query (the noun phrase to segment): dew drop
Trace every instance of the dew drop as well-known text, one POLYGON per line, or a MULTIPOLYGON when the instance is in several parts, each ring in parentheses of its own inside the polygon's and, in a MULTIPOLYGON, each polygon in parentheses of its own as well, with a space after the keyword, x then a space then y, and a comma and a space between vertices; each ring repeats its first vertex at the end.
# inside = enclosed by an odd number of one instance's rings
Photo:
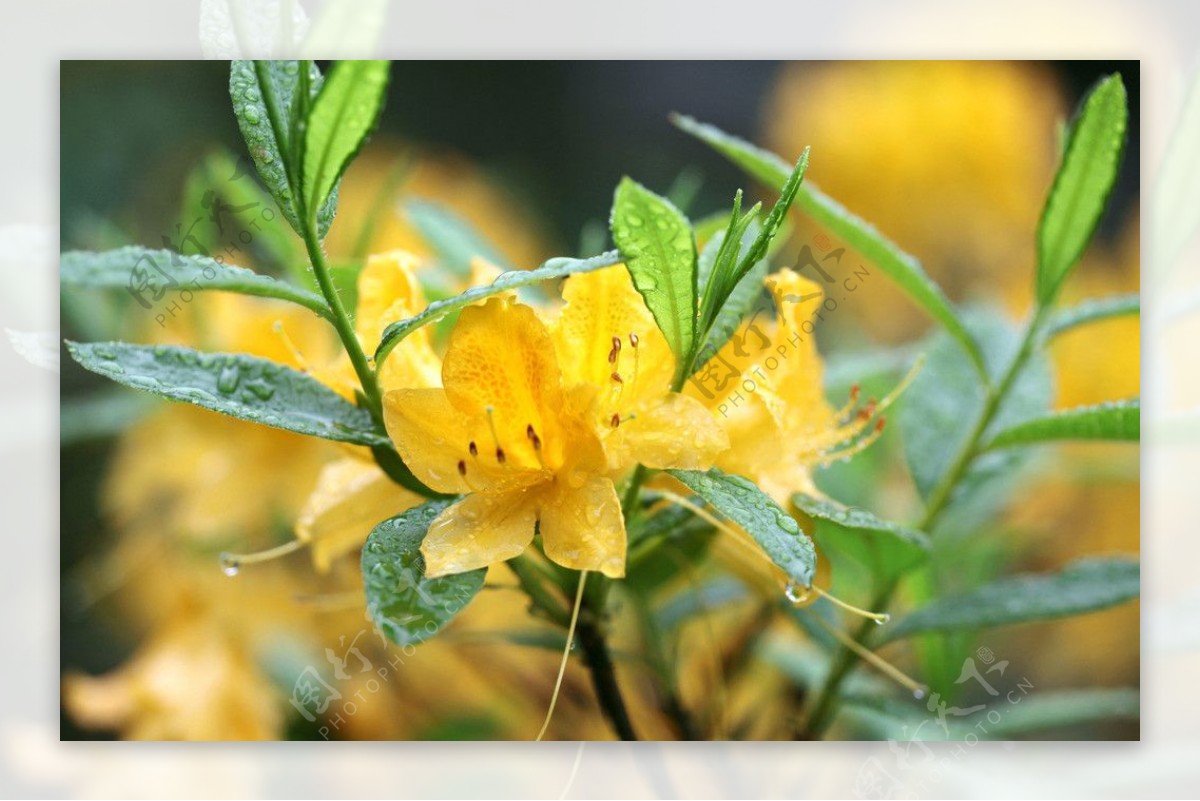
POLYGON ((245 108, 244 115, 247 122, 253 125, 257 125, 261 119, 258 110, 252 106, 245 108))
POLYGON ((789 601, 794 604, 799 604, 808 600, 810 594, 807 588, 795 582, 789 582, 785 590, 785 594, 789 601))
POLYGON ((218 376, 217 383, 217 389, 221 392, 227 394, 234 392, 236 389, 240 380, 240 369, 235 365, 228 365, 223 368, 218 376))
POLYGON ((890 621, 890 614, 886 613, 881 613, 878 617, 872 618, 877 625, 882 625, 890 621))
POLYGON ((257 379, 247 383, 246 388, 259 399, 265 401, 270 399, 273 395, 275 391, 274 387, 262 380, 257 379))
POLYGON ((240 572, 240 562, 236 557, 228 553, 224 552, 220 554, 219 559, 222 571, 227 577, 234 577, 240 572))
POLYGON ((913 690, 912 696, 917 700, 921 700, 925 698, 926 694, 926 688, 918 688, 913 690))

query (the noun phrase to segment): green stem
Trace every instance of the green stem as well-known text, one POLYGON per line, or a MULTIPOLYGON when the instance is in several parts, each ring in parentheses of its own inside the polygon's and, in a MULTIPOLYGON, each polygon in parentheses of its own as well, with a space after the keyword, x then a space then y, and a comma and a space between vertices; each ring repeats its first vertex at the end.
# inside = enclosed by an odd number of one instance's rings
POLYGON ((333 323, 358 377, 371 414, 378 422, 382 423, 382 406, 376 378, 334 284, 327 263, 316 234, 314 225, 306 223, 304 227, 304 241, 317 283, 333 314, 333 323))
POLYGON ((609 582, 601 580, 593 583, 599 587, 599 592, 591 592, 592 586, 588 587, 583 600, 583 608, 577 624, 576 633, 592 678, 592 682, 601 708, 621 740, 634 741, 638 739, 629 719, 627 709, 617 679, 603 628, 603 615, 609 582))
MULTIPOLYGON (((1041 306, 1027 324, 1017 351, 999 382, 988 387, 983 408, 946 474, 931 493, 922 519, 917 527, 928 534, 950 501, 953 491, 981 451, 982 438, 1031 355, 1050 307, 1041 306)), ((833 721, 841 685, 858 659, 850 647, 842 646, 835 655, 827 678, 806 720, 802 735, 805 739, 817 739, 833 721)), ((871 607, 871 611, 886 612, 896 585, 892 584, 884 587, 871 607)), ((875 628, 873 621, 867 620, 860 627, 852 639, 862 646, 875 628)))

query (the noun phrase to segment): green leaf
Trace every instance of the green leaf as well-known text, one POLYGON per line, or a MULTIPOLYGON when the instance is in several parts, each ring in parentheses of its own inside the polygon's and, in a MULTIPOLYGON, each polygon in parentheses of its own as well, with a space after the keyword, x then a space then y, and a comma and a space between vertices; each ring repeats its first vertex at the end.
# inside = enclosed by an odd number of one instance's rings
POLYGON ((375 356, 376 363, 380 365, 395 346, 409 334, 427 324, 438 320, 453 312, 497 294, 536 284, 543 281, 561 278, 574 273, 586 272, 619 264, 621 260, 618 251, 610 251, 588 259, 558 258, 550 259, 534 270, 515 270, 502 273, 490 285, 475 287, 453 297, 430 303, 419 315, 393 323, 385 329, 375 356))
POLYGON ((687 507, 669 505, 637 523, 630 532, 625 584, 641 593, 653 592, 673 579, 694 569, 707 553, 716 531, 708 522, 698 517, 687 507))
MULTIPOLYGON (((708 362, 730 339, 744 319, 764 293, 764 282, 770 266, 768 259, 763 258, 753 265, 737 283, 719 306, 693 363, 694 367, 698 369, 708 362)), ((712 269, 705 270, 705 263, 715 264, 719 253, 723 248, 727 232, 722 232, 714 236, 701 254, 700 258, 702 286, 712 269)), ((751 218, 741 236, 740 249, 731 257, 739 261, 750 251, 758 237, 761 227, 751 218)))
POLYGON ((863 509, 843 506, 832 501, 798 493, 791 499, 798 509, 815 521, 814 538, 827 554, 843 553, 869 570, 880 583, 890 582, 924 562, 929 555, 930 543, 923 533, 880 518, 863 509))
POLYGON ((362 552, 362 568, 369 618, 392 641, 403 646, 420 644, 438 633, 483 588, 487 568, 435 578, 427 578, 420 547, 431 523, 453 501, 449 500, 432 500, 381 523, 370 533, 362 552))
POLYGON ((121 384, 174 400, 186 402, 236 418, 310 436, 361 445, 386 445, 391 441, 377 429, 368 411, 352 405, 314 378, 278 363, 249 355, 204 353, 180 346, 147 346, 118 342, 81 343, 67 341, 68 351, 81 366, 121 384))
MULTIPOLYGON (((970 361, 945 332, 937 332, 928 339, 924 367, 898 402, 897 415, 908 465, 921 498, 927 498, 943 479, 983 410, 986 392, 970 361)), ((1028 459, 1028 452, 1013 450, 988 453, 977 457, 956 490, 932 535, 943 529, 969 530, 991 516, 1021 477, 1020 469, 1028 459)), ((1052 392, 1050 372, 1043 355, 1035 355, 1018 376, 985 435, 1047 412, 1052 392)), ((994 383, 1019 348, 1020 335, 1010 321, 990 310, 971 310, 964 318, 975 340, 983 343, 986 368, 994 383)))
POLYGON ((610 222, 613 239, 637 288, 675 355, 678 370, 685 369, 696 339, 697 275, 695 244, 688 219, 668 201, 627 177, 622 179, 615 193, 610 222))
POLYGON ((316 290, 316 285, 297 246, 297 242, 277 215, 277 206, 271 195, 262 188, 253 176, 242 172, 241 166, 232 154, 222 149, 205 156, 189 174, 185 183, 182 213, 184 219, 208 222, 195 234, 203 243, 203 253, 245 252, 255 265, 270 269, 276 274, 289 276, 297 285, 316 290))
MULTIPOLYGON (((847 210, 808 181, 797 189, 796 204, 800 210, 879 268, 901 287, 911 298, 947 330, 967 352, 978 371, 983 372, 983 359, 979 348, 938 285, 926 274, 916 259, 902 250, 869 224, 847 210)), ((678 128, 708 144, 753 177, 775 189, 787 180, 793 168, 778 156, 690 117, 675 114, 671 119, 678 128)))
POLYGON ((445 206, 434 202, 419 200, 408 200, 403 207, 404 214, 417 230, 422 239, 436 252, 440 264, 459 278, 465 278, 470 275, 472 259, 478 257, 506 270, 512 268, 498 250, 467 222, 445 206))
POLYGON ((60 277, 62 283, 101 288, 125 288, 136 297, 137 275, 144 275, 157 285, 168 284, 167 276, 177 282, 179 291, 224 291, 288 301, 301 305, 330 320, 331 314, 323 299, 313 293, 273 278, 239 267, 223 264, 205 256, 185 256, 168 250, 130 246, 104 252, 72 251, 61 254, 60 277))
POLYGON ((321 206, 331 194, 336 183, 376 126, 383 107, 390 66, 388 61, 353 61, 338 61, 313 103, 307 122, 302 175, 306 208, 315 209, 321 206))
MULTIPOLYGON (((303 236, 301 174, 297 158, 304 143, 292 141, 293 124, 292 111, 296 104, 296 94, 301 88, 301 61, 235 61, 231 63, 230 92, 234 112, 251 157, 261 178, 285 217, 299 235, 303 236)), ((332 193, 317 213, 318 235, 323 238, 332 222, 336 205, 336 193, 332 193)), ((308 66, 307 85, 310 99, 317 97, 322 84, 321 74, 311 62, 302 62, 308 66)))
POLYGON ((816 567, 816 553, 812 542, 792 517, 748 479, 712 468, 708 471, 680 470, 666 471, 708 503, 718 512, 741 527, 759 544, 774 563, 782 569, 792 582, 806 588, 810 586, 816 567))
POLYGON ((1140 590, 1140 567, 1137 560, 1123 557, 1095 557, 1076 561, 1058 573, 1009 577, 982 586, 963 594, 938 598, 883 629, 882 641, 892 641, 920 632, 976 629, 1063 617, 1108 608, 1137 597, 1140 590))
POLYGON ((1110 402, 1092 406, 1079 407, 1032 419, 1001 431, 989 441, 985 448, 992 449, 1049 441, 1072 440, 1103 440, 1136 441, 1140 440, 1140 399, 1135 398, 1130 400, 1110 402))
POLYGON ((1018 686, 1011 690, 1013 700, 1006 699, 971 714, 947 717, 945 730, 938 723, 938 718, 929 714, 925 708, 899 702, 893 696, 872 692, 847 692, 842 700, 848 711, 866 712, 881 718, 878 739, 911 740, 963 741, 970 733, 981 739, 1010 739, 1048 730, 1119 720, 1137 720, 1140 716, 1140 695, 1136 689, 1090 689, 1029 692, 1018 686))
POLYGON ((1086 300, 1074 306, 1057 311, 1051 318, 1043 335, 1047 340, 1076 327, 1119 316, 1132 315, 1140 315, 1140 296, 1134 293, 1129 294, 1086 300))
POLYGON ((1114 74, 1100 81, 1083 100, 1071 125, 1065 151, 1042 213, 1037 234, 1037 296, 1041 305, 1049 305, 1088 244, 1099 222, 1116 180, 1125 142, 1128 116, 1126 90, 1119 75, 1114 74))
POLYGON ((64 446, 116 436, 143 417, 153 408, 156 401, 140 393, 132 393, 122 388, 114 387, 110 390, 92 393, 82 398, 62 398, 60 405, 60 445, 64 446))

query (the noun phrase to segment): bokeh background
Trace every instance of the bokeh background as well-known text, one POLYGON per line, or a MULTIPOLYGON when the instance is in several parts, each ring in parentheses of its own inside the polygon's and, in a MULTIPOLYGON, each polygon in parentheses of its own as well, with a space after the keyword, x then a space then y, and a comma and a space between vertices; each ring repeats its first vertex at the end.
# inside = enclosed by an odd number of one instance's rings
MULTIPOLYGON (((687 113, 794 157, 805 144, 813 147, 809 178, 913 252, 956 301, 989 302, 1019 316, 1029 304, 1035 222, 1055 165, 1058 128, 1079 96, 1102 74, 1122 72, 1134 110, 1140 105, 1138 64, 1129 62, 805 63, 723 62, 397 62, 380 131, 348 175, 330 247, 352 249, 359 219, 399 160, 413 165, 399 192, 444 204, 474 224, 509 263, 527 268, 552 255, 578 254, 601 248, 612 189, 623 174, 684 199, 694 218, 723 208, 738 186, 757 192, 739 172, 668 124, 670 111, 687 113)), ((219 574, 208 518, 218 506, 239 524, 267 530, 276 523, 255 511, 224 508, 242 476, 254 476, 282 509, 294 509, 307 490, 270 481, 278 453, 314 472, 326 456, 268 438, 252 442, 242 426, 212 425, 203 411, 164 419, 159 408, 103 407, 130 425, 115 436, 88 430, 64 444, 61 456, 61 667, 67 704, 60 722, 63 739, 120 736, 316 736, 278 701, 304 656, 251 670, 263 656, 234 647, 192 621, 241 621, 248 607, 264 610, 265 627, 239 626, 239 637, 256 642, 278 629, 313 633, 316 647, 359 630, 352 613, 318 613, 295 597, 315 593, 298 563, 229 580, 219 574), (177 710, 130 716, 128 687, 80 677, 116 676, 149 641, 160 644, 148 660, 172 697, 200 692, 177 710), (244 437, 226 483, 201 481, 189 466, 217 444, 244 437), (219 595, 223 600, 199 612, 177 597, 181 582, 197 596, 219 595), (165 623, 159 611, 183 604, 189 624, 165 623), (173 660, 198 652, 212 658, 190 672, 173 660), (236 712, 238 727, 210 712, 214 704, 236 712), (156 538, 192 542, 188 549, 163 550, 156 538), (131 478, 114 479, 114 464, 131 478)), ((222 147, 238 155, 242 146, 227 96, 227 64, 210 62, 64 62, 61 71, 61 249, 159 243, 181 219, 187 179, 198 161, 222 147)), ((1139 549, 1139 475, 1136 449, 1090 447, 1049 460, 1015 508, 986 533, 996 568, 1048 569, 1078 554, 1139 549)), ((480 654, 460 645, 407 673, 412 686, 362 719, 346 737, 516 737, 541 710, 556 658, 529 648, 511 651, 507 663, 525 695, 501 714, 486 707, 495 690, 471 664, 480 654), (431 704, 414 724, 394 725, 449 663, 470 689, 449 716, 431 704)), ((988 641, 1044 687, 1137 685, 1139 676, 1137 606, 1132 605, 1067 623, 1039 624, 988 641)), ((1138 394, 1138 323, 1127 319, 1064 338, 1054 349, 1058 406, 1070 406, 1138 394)), ((853 381, 854 357, 867 349, 905 345, 920 336, 928 324, 884 277, 876 276, 821 334, 833 384, 853 381)), ((1138 290, 1139 122, 1135 112, 1122 177, 1096 242, 1068 289, 1067 300, 1138 290)), ((892 430, 860 464, 822 479, 840 498, 904 517, 914 506, 900 465, 900 437, 892 430)), ((124 308, 88 301, 62 308, 63 336, 88 339, 104 330, 158 336, 124 308)), ((112 398, 111 388, 63 360, 63 405, 112 398)), ((397 214, 374 233, 378 242, 428 249, 410 223, 397 214)), ((580 682, 560 715, 563 733, 595 714, 580 682)), ((1137 727, 1125 724, 1057 734, 1101 738, 1137 737, 1137 727)), ((515 605, 476 625, 494 627, 523 612, 515 605)), ((818 232, 799 220, 792 252, 818 232)))

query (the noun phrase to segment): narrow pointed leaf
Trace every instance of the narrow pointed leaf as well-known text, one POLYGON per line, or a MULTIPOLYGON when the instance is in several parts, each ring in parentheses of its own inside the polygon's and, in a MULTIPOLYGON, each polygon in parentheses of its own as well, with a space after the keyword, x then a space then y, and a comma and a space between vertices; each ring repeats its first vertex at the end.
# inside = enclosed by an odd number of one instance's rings
POLYGON ((320 207, 332 193, 336 183, 376 126, 383 106, 390 65, 387 61, 355 61, 338 61, 313 103, 309 116, 303 155, 303 185, 307 208, 312 209, 320 207))
POLYGON ((987 445, 988 449, 1000 448, 1052 441, 1081 440, 1140 441, 1140 398, 1130 400, 1105 403, 1065 410, 1029 420, 999 432, 987 445))
POLYGON ((681 369, 692 352, 696 336, 697 272, 695 245, 690 225, 686 217, 667 200, 649 191, 631 179, 623 178, 616 191, 610 221, 613 238, 635 285, 669 344, 681 369))
POLYGON ((330 313, 323 299, 313 293, 276 279, 236 266, 223 264, 205 256, 185 256, 168 250, 129 246, 105 252, 72 251, 61 254, 60 277, 63 284, 115 289, 124 288, 136 296, 141 274, 157 285, 167 285, 168 278, 177 282, 179 291, 222 291, 283 300, 301 305, 328 319, 330 313))
POLYGON ((815 521, 814 537, 825 553, 843 553, 869 570, 876 579, 882 582, 893 580, 925 561, 930 551, 930 542, 923 533, 880 518, 863 509, 846 507, 831 501, 804 494, 793 495, 793 502, 799 510, 815 521))
MULTIPOLYGON (((301 88, 300 73, 301 61, 234 61, 231 66, 230 93, 234 112, 251 157, 262 180, 278 204, 282 213, 298 234, 303 235, 300 214, 302 205, 301 178, 296 159, 303 145, 292 141, 293 130, 292 110, 296 105, 296 94, 301 88)), ((336 193, 332 193, 317 214, 319 236, 323 237, 332 222, 336 205, 336 193)), ((310 66, 307 84, 311 100, 317 96, 322 85, 321 74, 311 62, 302 62, 310 66)))
MULTIPOLYGON (((868 223, 850 212, 811 183, 807 182, 798 188, 795 202, 799 209, 884 272, 936 321, 942 325, 969 354, 977 371, 983 372, 982 356, 977 345, 938 285, 926 274, 918 261, 901 249, 868 223)), ((690 117, 677 115, 671 118, 678 128, 708 144, 754 178, 774 189, 784 184, 793 168, 776 155, 722 131, 714 126, 696 121, 690 117)))
POLYGON ((449 500, 432 500, 381 523, 370 533, 362 552, 362 570, 369 617, 378 629, 391 640, 400 645, 417 645, 434 637, 483 587, 487 570, 483 568, 463 573, 435 578, 425 578, 425 565, 420 546, 432 522, 453 501, 449 500))
POLYGON ((1138 597, 1140 590, 1140 565, 1135 559, 1120 557, 1095 557, 1077 561, 1058 573, 1009 577, 977 588, 964 594, 939 598, 883 629, 883 641, 891 641, 922 632, 978 629, 1075 615, 1111 607, 1138 597))
POLYGON ((475 287, 453 297, 430 303, 419 315, 393 323, 385 329, 374 357, 379 365, 397 344, 410 333, 425 325, 436 321, 453 312, 497 294, 512 291, 544 281, 562 278, 574 273, 586 272, 620 264, 620 254, 615 250, 587 259, 559 258, 550 259, 534 270, 515 270, 502 273, 490 285, 475 287))
POLYGON ((1078 261, 1097 227, 1116 180, 1125 142, 1128 119, 1126 90, 1119 75, 1113 75, 1100 81, 1084 99, 1071 125, 1063 158, 1043 210, 1037 235, 1037 295, 1040 303, 1046 305, 1052 302, 1063 282, 1078 261))
POLYGON ((1140 315, 1140 297, 1137 293, 1088 300, 1056 312, 1047 326, 1044 337, 1049 339, 1077 327, 1119 316, 1140 315))
POLYGON ((402 208, 403 213, 437 255, 439 263, 461 279, 470 276, 472 259, 481 258, 502 269, 512 269, 497 249, 469 224, 450 209, 440 204, 422 200, 409 200, 402 208))
POLYGON ((376 427, 368 411, 352 405, 313 377, 272 361, 248 355, 204 353, 180 346, 148 346, 117 342, 81 343, 67 341, 68 351, 80 365, 123 385, 225 414, 236 418, 310 436, 361 445, 388 445, 388 437, 376 427))
POLYGON ((804 587, 810 587, 816 566, 816 553, 812 542, 792 517, 752 482, 738 475, 727 474, 715 468, 706 471, 680 470, 667 471, 715 509, 722 516, 732 521, 747 532, 763 549, 775 564, 780 567, 792 582, 804 587))

